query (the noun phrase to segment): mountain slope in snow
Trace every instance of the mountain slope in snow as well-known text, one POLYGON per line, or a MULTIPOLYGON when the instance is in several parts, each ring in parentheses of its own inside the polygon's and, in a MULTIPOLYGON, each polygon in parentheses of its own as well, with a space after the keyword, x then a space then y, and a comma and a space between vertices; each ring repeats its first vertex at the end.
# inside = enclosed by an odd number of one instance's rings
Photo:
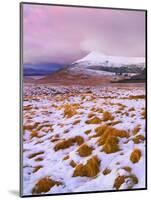
POLYGON ((97 51, 93 51, 83 58, 73 63, 73 65, 77 65, 86 66, 84 67, 95 65, 95 66, 99 65, 109 67, 120 67, 128 65, 136 65, 140 67, 144 67, 145 62, 145 58, 143 57, 127 57, 111 56, 103 54, 97 51))

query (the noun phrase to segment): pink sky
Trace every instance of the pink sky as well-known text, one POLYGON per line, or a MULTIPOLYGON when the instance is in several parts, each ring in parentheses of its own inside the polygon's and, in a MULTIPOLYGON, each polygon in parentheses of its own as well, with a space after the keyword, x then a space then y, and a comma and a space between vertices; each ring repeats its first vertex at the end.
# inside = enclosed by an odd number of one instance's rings
POLYGON ((24 46, 23 53, 24 51, 24 63, 54 62, 57 63, 69 63, 81 58, 90 52, 96 50, 106 54, 120 56, 145 56, 145 12, 141 11, 128 11, 122 10, 100 9, 69 7, 52 6, 40 5, 24 4, 23 9, 23 20, 24 30, 23 34, 24 46))

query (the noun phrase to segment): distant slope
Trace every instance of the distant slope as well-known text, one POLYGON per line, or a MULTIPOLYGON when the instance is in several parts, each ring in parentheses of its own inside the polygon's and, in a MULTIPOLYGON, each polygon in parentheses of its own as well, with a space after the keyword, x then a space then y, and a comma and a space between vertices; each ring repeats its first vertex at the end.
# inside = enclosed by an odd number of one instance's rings
POLYGON ((40 63, 38 64, 24 64, 23 68, 24 76, 34 76, 45 75, 53 73, 57 71, 63 67, 62 65, 55 63, 40 63))

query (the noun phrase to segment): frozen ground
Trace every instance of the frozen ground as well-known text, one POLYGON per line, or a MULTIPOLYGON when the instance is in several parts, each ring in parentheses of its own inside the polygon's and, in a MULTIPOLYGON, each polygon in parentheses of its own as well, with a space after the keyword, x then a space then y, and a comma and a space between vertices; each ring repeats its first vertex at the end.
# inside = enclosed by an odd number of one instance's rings
POLYGON ((72 87, 26 86, 24 88, 24 109, 23 113, 24 117, 23 150, 23 195, 79 192, 141 188, 145 188, 145 96, 145 92, 143 88, 116 88, 106 87, 102 88, 92 87, 72 87))

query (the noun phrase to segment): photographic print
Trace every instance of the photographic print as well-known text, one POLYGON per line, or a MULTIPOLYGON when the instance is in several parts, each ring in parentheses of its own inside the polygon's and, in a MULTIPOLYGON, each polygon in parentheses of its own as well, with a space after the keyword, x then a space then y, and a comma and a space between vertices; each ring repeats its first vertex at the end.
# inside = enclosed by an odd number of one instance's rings
POLYGON ((21 3, 21 17, 20 21, 21 29, 21 88, 21 155, 21 196, 32 196, 62 194, 70 194, 94 192, 123 191, 146 189, 146 152, 146 88, 147 84, 146 77, 147 73, 146 58, 146 25, 147 11, 143 10, 73 6, 31 3, 21 3))

